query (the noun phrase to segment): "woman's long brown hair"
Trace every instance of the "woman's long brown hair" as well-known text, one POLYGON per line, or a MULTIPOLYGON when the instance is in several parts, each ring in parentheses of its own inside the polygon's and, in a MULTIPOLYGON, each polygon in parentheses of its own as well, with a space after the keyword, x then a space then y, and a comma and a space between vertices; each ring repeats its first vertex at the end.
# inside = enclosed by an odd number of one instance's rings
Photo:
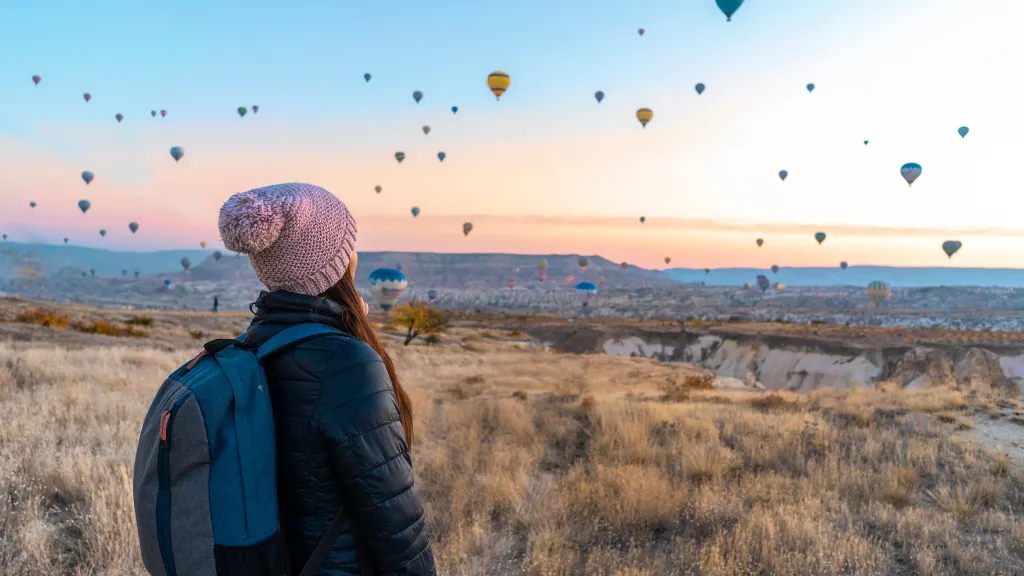
POLYGON ((350 268, 337 283, 322 293, 320 297, 331 300, 342 306, 343 310, 338 319, 343 330, 363 341, 376 351, 381 358, 389 375, 396 397, 400 418, 406 437, 407 444, 411 447, 414 440, 412 406, 410 398, 402 386, 394 363, 382 343, 375 330, 363 313, 363 302, 357 291, 354 279, 350 268))

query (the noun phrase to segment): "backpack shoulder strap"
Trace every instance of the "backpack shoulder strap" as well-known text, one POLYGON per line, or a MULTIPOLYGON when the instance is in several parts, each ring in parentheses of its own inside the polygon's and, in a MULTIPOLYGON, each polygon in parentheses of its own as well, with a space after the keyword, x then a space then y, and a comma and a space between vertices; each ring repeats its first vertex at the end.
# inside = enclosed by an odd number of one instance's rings
MULTIPOLYGON (((346 506, 343 505, 329 526, 298 576, 313 576, 317 573, 329 554, 341 532, 346 514, 346 506)), ((361 542, 357 539, 357 550, 360 573, 366 575, 374 573, 369 567, 361 542)))
POLYGON ((344 335, 345 332, 333 327, 324 324, 314 323, 306 323, 291 326, 272 336, 259 347, 256 353, 257 358, 260 362, 269 355, 310 339, 327 334, 337 334, 344 335))

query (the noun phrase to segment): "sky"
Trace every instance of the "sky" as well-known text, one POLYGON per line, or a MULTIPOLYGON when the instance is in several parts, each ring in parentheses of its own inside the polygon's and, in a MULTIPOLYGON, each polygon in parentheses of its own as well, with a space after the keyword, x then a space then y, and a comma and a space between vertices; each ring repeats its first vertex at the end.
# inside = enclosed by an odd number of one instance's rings
POLYGON ((190 0, 156 4, 130 1, 64 0, 9 3, 0 9, 0 54, 0 118, 0 231, 22 242, 61 242, 121 249, 219 247, 216 210, 232 193, 279 182, 302 181, 324 186, 347 204, 360 224, 359 250, 588 254, 648 267, 681 266, 686 267, 857 265, 1020 267, 1024 246, 1023 204, 1013 166, 1019 165, 1024 116, 1020 101, 1024 37, 1017 31, 1024 5, 963 0, 747 1, 728 23, 713 0, 547 1, 247 2, 190 0), (513 80, 499 103, 486 87, 492 70, 505 70, 513 80), (923 176, 909 188, 898 170, 907 161, 923 165, 923 176), (951 237, 965 244, 951 261, 939 247, 951 237), (638 107, 653 108, 654 118, 645 129, 634 118, 638 107), (239 119, 235 108, 257 104, 261 111, 239 119), (176 164, 167 150, 182 145, 186 156, 176 164), (84 197, 94 206, 84 216, 75 206, 84 197), (88 187, 79 177, 83 169, 97 174, 88 187), (469 238, 461 234, 464 221, 475 223, 469 238), (812 237, 819 230, 829 234, 820 247, 812 237), (408 156, 400 166, 393 157, 399 149, 408 156))

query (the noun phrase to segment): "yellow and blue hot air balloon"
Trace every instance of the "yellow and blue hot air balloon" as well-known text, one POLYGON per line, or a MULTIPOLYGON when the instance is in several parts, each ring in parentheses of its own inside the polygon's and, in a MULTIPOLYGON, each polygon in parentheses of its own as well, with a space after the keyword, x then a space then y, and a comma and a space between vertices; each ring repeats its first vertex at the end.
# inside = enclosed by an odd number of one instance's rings
POLYGON ((644 129, 653 117, 653 111, 648 108, 641 108, 636 111, 636 116, 638 120, 644 129))
POLYGON ((401 271, 391 268, 379 268, 370 273, 369 279, 371 290, 374 300, 380 308, 386 311, 392 307, 401 297, 408 285, 408 282, 405 276, 401 271))
POLYGON ((502 71, 495 71, 488 75, 487 81, 488 86, 498 100, 503 95, 510 85, 510 78, 508 74, 502 71))
POLYGON ((891 295, 891 287, 888 283, 881 281, 872 281, 867 286, 867 295, 877 308, 891 295))

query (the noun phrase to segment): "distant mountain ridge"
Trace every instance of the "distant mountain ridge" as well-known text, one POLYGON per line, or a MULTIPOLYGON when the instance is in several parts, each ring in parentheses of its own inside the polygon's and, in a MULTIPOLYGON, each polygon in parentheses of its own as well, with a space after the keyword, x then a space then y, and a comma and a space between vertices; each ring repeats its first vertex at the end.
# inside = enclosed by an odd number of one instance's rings
POLYGON ((894 287, 978 286, 1024 287, 1024 269, 1002 268, 962 268, 859 266, 851 266, 844 270, 837 267, 781 267, 777 274, 773 274, 770 269, 756 268, 728 268, 714 269, 708 274, 703 270, 677 268, 666 271, 667 276, 684 283, 703 282, 709 285, 741 285, 746 282, 755 283, 757 275, 764 275, 773 282, 781 282, 789 286, 850 286, 865 287, 870 281, 881 280, 889 283, 894 287))

